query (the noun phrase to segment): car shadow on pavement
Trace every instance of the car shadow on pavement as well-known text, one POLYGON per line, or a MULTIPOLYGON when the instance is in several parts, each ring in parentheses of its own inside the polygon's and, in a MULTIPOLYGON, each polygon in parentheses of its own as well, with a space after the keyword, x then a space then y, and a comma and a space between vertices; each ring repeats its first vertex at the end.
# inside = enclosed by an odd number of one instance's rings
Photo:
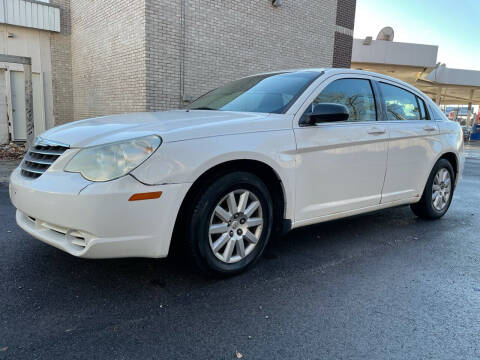
POLYGON ((303 271, 326 268, 359 258, 365 254, 396 246, 405 241, 419 239, 426 228, 433 226, 416 218, 407 207, 398 208, 314 225, 294 230, 282 238, 273 239, 267 248, 263 257, 255 266, 245 273, 230 279, 209 278, 201 274, 181 256, 175 256, 164 259, 146 259, 142 258, 94 260, 76 258, 39 241, 24 232, 14 224, 14 209, 8 201, 8 191, 2 191, 1 195, 5 202, 0 204, 1 213, 10 219, 4 224, 0 224, 0 231, 5 231, 3 265, 16 274, 15 282, 19 287, 31 289, 39 296, 48 296, 48 289, 52 290, 51 296, 82 298, 93 291, 98 291, 108 297, 129 294, 181 294, 192 289, 227 282, 235 287, 245 286, 253 278, 260 282, 299 274, 303 271))
POLYGON ((23 272, 27 280, 40 274, 40 282, 56 288, 77 289, 80 294, 95 288, 107 293, 118 290, 123 293, 127 289, 133 292, 145 291, 151 289, 168 292, 180 292, 200 286, 221 282, 237 282, 241 286, 246 279, 253 277, 264 281, 314 268, 332 266, 359 256, 367 251, 374 251, 379 248, 394 246, 397 241, 414 238, 415 226, 398 238, 388 239, 383 235, 386 227, 394 230, 401 227, 405 233, 405 226, 419 221, 405 208, 400 208, 371 214, 314 225, 294 230, 284 237, 275 239, 268 246, 262 259, 247 272, 231 279, 221 279, 204 276, 193 266, 178 255, 164 259, 151 259, 139 258, 96 260, 76 258, 30 237, 19 229, 15 231, 23 246, 17 264, 29 264, 28 271, 23 272))

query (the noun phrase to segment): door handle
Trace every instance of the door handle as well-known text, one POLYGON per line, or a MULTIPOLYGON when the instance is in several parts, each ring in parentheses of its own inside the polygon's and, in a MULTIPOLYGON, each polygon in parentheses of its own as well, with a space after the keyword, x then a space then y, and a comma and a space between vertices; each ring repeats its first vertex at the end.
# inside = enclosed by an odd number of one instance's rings
POLYGON ((437 129, 435 127, 428 125, 426 125, 423 129, 426 131, 433 132, 431 131, 436 131, 437 129))
POLYGON ((368 134, 375 135, 380 135, 385 133, 386 131, 386 129, 384 128, 373 127, 368 130, 368 134))

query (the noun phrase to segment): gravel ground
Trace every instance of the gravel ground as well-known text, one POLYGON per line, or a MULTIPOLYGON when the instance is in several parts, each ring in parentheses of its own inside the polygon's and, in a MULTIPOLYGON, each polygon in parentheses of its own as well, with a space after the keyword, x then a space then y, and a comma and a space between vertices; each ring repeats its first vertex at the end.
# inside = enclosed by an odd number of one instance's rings
POLYGON ((0 160, 18 160, 22 158, 25 153, 25 145, 23 144, 11 143, 7 144, 4 144, 0 145, 0 160))

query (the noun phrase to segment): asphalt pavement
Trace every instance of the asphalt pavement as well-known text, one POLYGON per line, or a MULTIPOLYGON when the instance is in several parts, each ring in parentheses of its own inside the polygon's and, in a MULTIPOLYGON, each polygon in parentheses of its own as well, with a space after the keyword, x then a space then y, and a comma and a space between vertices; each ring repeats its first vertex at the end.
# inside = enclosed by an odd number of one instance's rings
POLYGON ((6 183, 0 185, 0 359, 320 359, 480 359, 480 164, 480 149, 472 146, 463 178, 447 216, 437 222, 416 219, 407 206, 295 230, 283 239, 277 239, 254 269, 235 278, 220 280, 204 278, 180 259, 153 260, 148 259, 92 260, 77 259, 31 237, 16 226, 6 183))

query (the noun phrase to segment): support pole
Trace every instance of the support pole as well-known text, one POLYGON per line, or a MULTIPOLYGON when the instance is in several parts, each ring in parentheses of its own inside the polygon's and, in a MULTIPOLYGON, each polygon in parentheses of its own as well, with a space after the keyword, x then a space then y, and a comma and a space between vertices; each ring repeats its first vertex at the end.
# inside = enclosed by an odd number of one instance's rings
POLYGON ((471 113, 472 107, 472 102, 469 102, 468 104, 466 120, 466 125, 469 126, 470 122, 471 113))
POLYGON ((26 124, 27 146, 28 149, 33 143, 34 141, 34 130, 33 107, 33 98, 32 75, 32 68, 31 64, 24 64, 25 88, 25 106, 26 124))
POLYGON ((440 106, 441 102, 441 97, 442 87, 439 86, 437 89, 436 100, 436 104, 440 106))
POLYGON ((472 117, 472 122, 470 126, 470 118, 472 110, 472 103, 474 95, 474 89, 471 89, 470 94, 470 99, 468 105, 467 115, 466 124, 466 128, 469 134, 469 136, 468 140, 470 140, 471 133, 470 128, 471 125, 471 129, 473 132, 474 120, 472 117))

